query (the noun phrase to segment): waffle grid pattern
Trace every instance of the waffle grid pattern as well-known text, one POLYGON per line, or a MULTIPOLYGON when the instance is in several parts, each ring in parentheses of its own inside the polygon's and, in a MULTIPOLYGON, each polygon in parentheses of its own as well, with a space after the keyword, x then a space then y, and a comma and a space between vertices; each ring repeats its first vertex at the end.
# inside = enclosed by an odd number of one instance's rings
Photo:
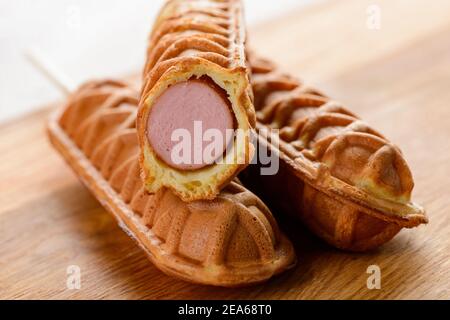
POLYGON ((227 155, 236 154, 227 158, 227 165, 218 165, 208 166, 193 172, 172 168, 159 159, 148 142, 146 135, 147 120, 150 108, 157 97, 173 84, 195 78, 207 77, 224 90, 230 101, 230 106, 233 112, 236 128, 248 132, 256 125, 256 117, 252 102, 252 90, 249 79, 250 70, 247 65, 244 47, 245 39, 245 27, 243 22, 242 5, 240 0, 207 1, 201 0, 186 1, 170 0, 161 10, 149 39, 146 64, 143 74, 143 81, 138 118, 138 131, 142 154, 141 160, 147 189, 152 192, 167 186, 185 201, 206 199, 211 200, 250 162, 252 151, 248 135, 235 140, 235 150, 230 151, 227 155))
MULTIPOLYGON (((142 182, 139 163, 139 147, 135 125, 138 100, 138 93, 125 83, 115 81, 89 82, 72 95, 59 121, 60 126, 79 148, 127 206, 138 216, 141 223, 151 230, 161 244, 160 249, 171 262, 166 262, 175 272, 168 271, 184 278, 189 281, 230 286, 262 281, 283 270, 293 263, 294 253, 288 240, 279 232, 278 227, 268 208, 254 195, 237 182, 233 182, 225 188, 216 200, 187 203, 183 202, 170 191, 164 188, 155 194, 146 193, 142 182), (204 274, 209 267, 217 270, 222 279, 212 278, 204 274), (180 259, 189 269, 183 269, 180 259), (187 275, 182 273, 189 270, 187 275)), ((167 272, 167 268, 161 268, 167 272)))
POLYGON ((227 69, 246 68, 245 55, 243 49, 245 37, 241 20, 240 1, 235 0, 211 1, 194 0, 189 2, 177 0, 170 0, 162 10, 150 36, 146 64, 144 71, 144 94, 150 91, 155 84, 168 69, 184 62, 188 63, 193 59, 204 59, 227 69))
POLYGON ((270 61, 250 55, 253 75, 252 79, 258 123, 258 128, 278 129, 275 139, 279 142, 282 162, 280 171, 275 177, 262 177, 253 169, 249 170, 251 183, 258 184, 268 198, 299 217, 317 234, 336 247, 358 251, 362 251, 374 248, 388 241, 404 227, 414 227, 427 222, 423 209, 410 202, 414 183, 410 170, 400 150, 341 104, 329 98, 318 90, 307 86, 296 78, 282 72, 270 61), (282 183, 288 187, 281 192, 274 187, 282 183))

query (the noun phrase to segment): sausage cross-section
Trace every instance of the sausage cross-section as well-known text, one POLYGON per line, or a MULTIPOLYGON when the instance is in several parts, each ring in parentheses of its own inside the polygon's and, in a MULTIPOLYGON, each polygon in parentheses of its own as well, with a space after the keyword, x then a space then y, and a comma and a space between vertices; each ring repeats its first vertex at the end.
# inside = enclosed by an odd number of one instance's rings
POLYGON ((233 116, 227 99, 221 95, 219 89, 205 81, 197 80, 190 80, 172 85, 156 101, 151 110, 148 118, 147 131, 148 142, 153 148, 155 153, 160 159, 173 168, 181 170, 198 170, 212 164, 222 156, 231 139, 234 128, 233 121, 233 116), (213 151, 208 153, 209 148, 213 151))

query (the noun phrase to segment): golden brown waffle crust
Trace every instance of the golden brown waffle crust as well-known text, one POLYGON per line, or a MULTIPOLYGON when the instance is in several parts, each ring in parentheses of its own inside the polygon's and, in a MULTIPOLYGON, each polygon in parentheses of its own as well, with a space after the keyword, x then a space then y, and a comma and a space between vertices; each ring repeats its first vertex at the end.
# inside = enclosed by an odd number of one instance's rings
MULTIPOLYGON (((222 203, 234 210, 248 212, 255 209, 261 214, 257 220, 264 223, 258 226, 258 223, 252 227, 270 233, 260 233, 265 237, 272 233, 273 240, 265 240, 263 259, 232 267, 224 265, 220 258, 213 258, 201 264, 193 263, 190 259, 176 253, 168 238, 162 239, 154 230, 156 221, 167 209, 162 208, 155 198, 166 197, 162 205, 175 210, 174 214, 184 216, 188 206, 168 191, 161 191, 156 195, 148 195, 143 190, 139 175, 134 168, 134 156, 115 169, 108 180, 104 176, 105 165, 99 166, 98 154, 105 152, 104 145, 112 145, 125 133, 128 137, 131 131, 122 125, 130 122, 128 118, 118 123, 118 127, 94 147, 98 150, 90 151, 90 159, 84 153, 91 149, 90 142, 80 138, 80 134, 70 129, 70 136, 62 126, 70 128, 84 128, 84 123, 91 123, 91 128, 95 128, 112 114, 117 114, 117 111, 130 109, 131 105, 121 106, 122 103, 133 104, 132 97, 125 99, 133 91, 127 89, 126 84, 115 81, 88 83, 70 98, 67 108, 57 112, 51 116, 47 128, 50 141, 62 155, 78 176, 104 207, 114 215, 122 229, 139 244, 153 263, 165 273, 190 282, 209 285, 229 287, 242 287, 262 282, 283 271, 292 267, 295 263, 295 254, 291 243, 277 228, 276 224, 267 208, 252 193, 233 182, 228 188, 237 191, 236 195, 225 193, 220 196, 222 203), (94 102, 95 112, 80 122, 80 113, 85 105, 94 102), (98 100, 106 91, 101 91, 103 86, 114 85, 117 93, 104 100, 98 100), (276 241, 276 247, 267 251, 268 245, 272 241, 276 241), (146 221, 153 221, 153 228, 148 227, 146 221), (117 181, 122 181, 118 190, 117 181), (75 124, 71 118, 78 119, 75 124), (98 90, 99 94, 91 94, 98 90)), ((203 202, 191 204, 202 210, 209 208, 209 204, 203 202)), ((88 129, 81 132, 88 138, 92 130, 88 129)))
MULTIPOLYGON (((310 160, 301 156, 297 157, 292 156, 292 149, 289 144, 279 139, 278 135, 273 133, 268 136, 258 135, 259 143, 267 146, 285 163, 291 168, 292 176, 300 179, 318 191, 340 202, 348 204, 357 207, 362 211, 370 215, 389 222, 393 222, 403 227, 412 228, 424 223, 428 222, 424 208, 414 203, 400 203, 376 197, 337 178, 333 177, 327 167, 321 164, 317 165, 313 164, 310 160), (277 149, 271 141, 276 141, 277 149)), ((258 131, 268 129, 263 125, 257 124, 258 131)))
POLYGON ((140 160, 144 175, 147 190, 154 192, 163 187, 169 188, 185 201, 215 198, 223 187, 227 185, 234 177, 248 165, 253 155, 253 149, 250 140, 250 135, 256 121, 252 98, 252 94, 244 47, 245 41, 245 31, 241 1, 236 0, 216 1, 187 1, 172 0, 167 3, 160 13, 151 35, 137 122, 141 152, 140 160), (181 170, 171 167, 159 158, 147 140, 147 122, 153 104, 167 88, 177 83, 206 76, 227 93, 237 128, 244 134, 234 140, 233 146, 225 156, 225 161, 194 171, 181 170))
MULTIPOLYGON (((259 84, 265 83, 266 87, 265 92, 255 93, 257 100, 260 96, 275 95, 281 91, 281 96, 261 104, 258 108, 258 116, 257 131, 264 130, 269 133, 258 137, 264 144, 268 144, 272 150, 287 164, 292 168, 293 175, 303 180, 315 189, 341 201, 358 204, 365 211, 379 218, 396 222, 405 227, 413 227, 427 221, 424 209, 420 206, 410 201, 410 194, 414 184, 408 167, 399 149, 349 111, 339 103, 328 98, 319 91, 304 84, 299 80, 282 72, 270 61, 253 57, 254 77, 262 76, 259 84), (381 180, 373 181, 374 186, 367 190, 349 183, 333 175, 326 161, 331 163, 335 160, 332 155, 325 159, 331 147, 339 150, 360 142, 376 150, 387 149, 387 156, 380 155, 380 162, 385 161, 389 165, 387 157, 392 155, 394 164, 399 176, 404 177, 405 181, 397 190, 389 189, 392 194, 382 195, 378 189, 386 188, 381 180), (343 134, 329 136, 325 139, 317 141, 313 147, 305 147, 312 144, 310 136, 318 133, 322 122, 331 122, 334 116, 337 122, 345 122, 343 134), (280 117, 289 118, 299 109, 312 106, 316 109, 316 113, 280 127, 279 125, 280 117), (278 132, 272 132, 271 129, 278 129, 278 132), (322 157, 322 161, 316 159, 322 157)), ((382 163, 370 169, 374 171, 383 169, 382 163)), ((258 80, 253 84, 258 87, 258 80)))
POLYGON ((248 170, 250 184, 256 185, 264 195, 264 199, 300 218, 316 234, 334 246, 345 250, 362 251, 373 249, 392 239, 403 228, 412 228, 428 222, 425 210, 410 200, 414 184, 410 170, 399 148, 394 145, 340 103, 331 99, 318 90, 308 86, 295 77, 281 71, 274 63, 251 54, 250 59, 257 116, 257 127, 259 144, 267 146, 281 160, 279 173, 272 177, 262 177, 254 170, 248 170), (285 184, 287 189, 283 191, 271 186, 285 184))

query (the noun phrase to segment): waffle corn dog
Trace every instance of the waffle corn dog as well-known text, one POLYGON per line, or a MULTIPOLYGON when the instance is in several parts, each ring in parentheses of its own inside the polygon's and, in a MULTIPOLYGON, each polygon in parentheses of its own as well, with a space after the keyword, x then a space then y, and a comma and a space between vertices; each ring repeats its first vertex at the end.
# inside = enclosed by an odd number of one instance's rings
POLYGON ((270 61, 251 56, 255 102, 257 113, 258 129, 278 129, 280 133, 273 133, 265 140, 260 134, 261 143, 266 143, 280 158, 280 170, 275 176, 261 176, 257 167, 250 168, 244 175, 246 181, 260 190, 264 200, 301 218, 313 232, 335 247, 353 251, 363 251, 375 248, 390 240, 403 228, 412 228, 428 222, 424 209, 411 202, 411 195, 414 185, 412 174, 400 150, 341 104, 330 99, 315 89, 306 86, 296 78, 283 73, 270 61), (270 142, 276 142, 277 148, 270 142))
POLYGON ((84 183, 92 192, 103 206, 113 214, 121 226, 140 246, 155 265, 165 273, 193 283, 230 287, 237 287, 262 282, 291 267, 295 262, 295 255, 291 243, 280 231, 270 211, 257 197, 237 182, 231 182, 214 201, 196 201, 189 203, 182 202, 172 191, 164 188, 152 194, 146 192, 140 177, 138 137, 135 125, 138 100, 138 91, 120 81, 88 82, 71 96, 63 110, 52 118, 48 126, 49 137, 53 144, 84 183))
POLYGON ((137 124, 141 153, 140 159, 144 174, 146 190, 154 192, 165 186, 185 201, 204 199, 212 199, 252 160, 253 150, 250 141, 250 131, 255 125, 255 115, 251 97, 252 93, 244 48, 245 34, 241 0, 194 0, 190 1, 172 0, 167 2, 159 14, 150 37, 146 65, 143 76, 143 86, 137 124), (205 141, 208 130, 214 130, 218 135, 210 145, 205 141), (208 145, 213 148, 213 152, 207 152, 208 145), (188 147, 180 151, 179 147, 188 147), (181 141, 187 143, 181 146, 181 141))

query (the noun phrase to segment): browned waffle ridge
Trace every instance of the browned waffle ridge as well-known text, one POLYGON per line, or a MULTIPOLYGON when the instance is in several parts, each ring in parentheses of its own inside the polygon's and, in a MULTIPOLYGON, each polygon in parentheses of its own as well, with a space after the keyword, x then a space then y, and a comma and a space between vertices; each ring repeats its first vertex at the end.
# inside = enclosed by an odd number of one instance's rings
POLYGON ((252 55, 251 60, 253 79, 252 78, 259 131, 263 129, 276 129, 280 131, 268 134, 266 139, 260 133, 259 138, 262 143, 268 143, 274 152, 281 156, 280 170, 276 176, 260 176, 258 168, 250 168, 247 173, 251 184, 258 186, 263 195, 263 199, 282 207, 304 221, 312 231, 335 247, 355 251, 363 251, 375 248, 390 240, 403 228, 411 228, 428 222, 423 208, 411 202, 411 194, 414 184, 411 172, 400 150, 341 104, 325 96, 317 90, 304 85, 300 80, 282 72, 271 62, 252 55))
POLYGON ((295 262, 295 255, 291 243, 280 231, 270 211, 257 197, 238 183, 232 181, 215 200, 185 203, 167 189, 162 189, 152 195, 145 191, 141 179, 138 159, 139 149, 135 124, 138 99, 138 93, 125 83, 117 81, 94 81, 86 84, 73 94, 62 111, 54 116, 49 123, 48 130, 51 141, 84 183, 93 193, 104 207, 114 214, 120 225, 142 248, 157 267, 168 274, 195 283, 229 287, 244 286, 264 281, 292 266, 295 262))
POLYGON ((137 124, 140 144, 142 150, 140 159, 144 174, 146 188, 152 193, 162 187, 168 187, 185 201, 205 199, 211 200, 251 161, 253 150, 250 141, 250 132, 256 121, 252 98, 252 92, 249 80, 249 69, 247 65, 244 47, 245 39, 245 27, 243 21, 242 4, 240 0, 194 0, 190 1, 169 0, 159 14, 150 37, 147 55, 147 61, 143 75, 143 86, 137 124), (157 98, 170 86, 194 78, 201 78, 206 76, 224 90, 230 102, 237 129, 245 133, 234 140, 233 148, 227 152, 226 163, 216 164, 194 171, 182 170, 171 167, 159 158, 147 139, 147 122, 151 108, 157 98))

